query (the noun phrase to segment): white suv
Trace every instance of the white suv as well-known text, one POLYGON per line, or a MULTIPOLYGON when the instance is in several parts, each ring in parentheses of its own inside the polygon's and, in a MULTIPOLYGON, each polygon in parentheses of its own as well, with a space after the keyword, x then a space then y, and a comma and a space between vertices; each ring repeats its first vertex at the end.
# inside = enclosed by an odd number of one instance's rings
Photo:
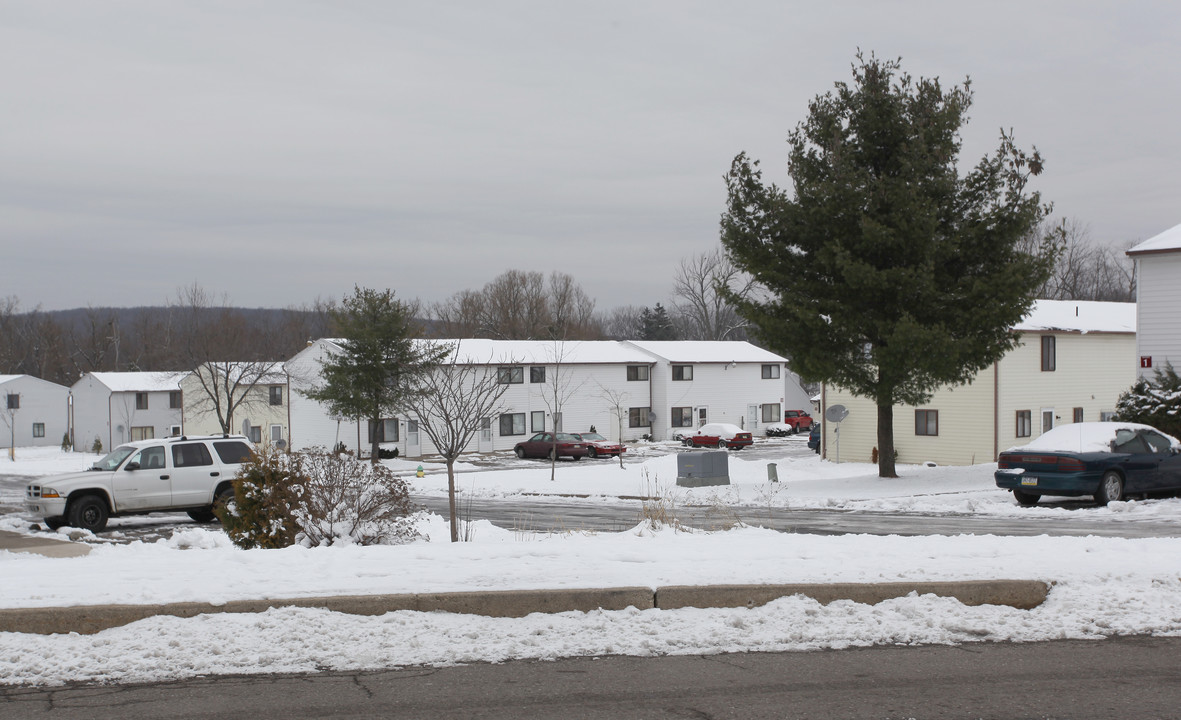
POLYGON ((39 517, 52 529, 69 525, 97 532, 104 529, 109 517, 163 511, 184 510, 197 522, 214 521, 213 505, 232 497, 232 482, 242 463, 250 459, 254 450, 249 440, 240 434, 144 440, 120 445, 86 471, 49 477, 26 487, 26 508, 39 517))

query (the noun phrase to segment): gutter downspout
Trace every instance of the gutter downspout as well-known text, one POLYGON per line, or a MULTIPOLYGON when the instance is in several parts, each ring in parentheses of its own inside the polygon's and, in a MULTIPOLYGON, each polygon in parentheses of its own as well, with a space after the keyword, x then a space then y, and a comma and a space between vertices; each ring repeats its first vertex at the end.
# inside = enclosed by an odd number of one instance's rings
POLYGON ((999 454, 999 361, 994 361, 994 398, 993 417, 994 421, 993 436, 993 462, 997 461, 999 454))

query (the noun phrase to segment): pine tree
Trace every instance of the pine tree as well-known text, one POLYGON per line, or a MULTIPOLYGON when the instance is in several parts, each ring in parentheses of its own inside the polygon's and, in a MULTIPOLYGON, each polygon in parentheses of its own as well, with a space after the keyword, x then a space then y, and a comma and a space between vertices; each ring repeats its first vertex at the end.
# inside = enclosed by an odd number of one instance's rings
POLYGON ((677 340, 677 332, 666 310, 660 303, 657 303, 651 311, 646 307, 641 310, 641 340, 677 340))
POLYGON ((722 220, 722 241, 734 263, 755 277, 767 295, 749 300, 727 292, 728 298, 772 348, 793 359, 792 366, 805 380, 830 382, 876 402, 880 476, 894 478, 893 405, 923 403, 939 385, 965 383, 1015 345, 1011 329, 1028 311, 1052 264, 1055 248, 1045 242, 1030 255, 1017 245, 1049 213, 1036 192, 1026 193, 1027 176, 1040 173, 1043 163, 1036 149, 1028 156, 1002 131, 999 149, 962 178, 958 175, 959 133, 972 99, 968 82, 945 91, 937 79, 914 79, 900 70, 900 63, 858 55, 852 82, 811 101, 809 116, 790 134, 789 169, 794 194, 763 183, 758 164, 740 153, 727 176, 728 206, 722 220))
POLYGON ((448 351, 447 346, 429 345, 414 341, 420 330, 412 320, 412 307, 395 299, 393 290, 380 291, 356 287, 353 295, 344 299, 340 308, 331 312, 342 340, 341 351, 322 363, 323 386, 304 392, 307 397, 326 404, 331 413, 338 416, 368 420, 370 429, 371 462, 378 463, 380 438, 377 428, 382 418, 404 410, 408 401, 422 391, 420 381, 423 375, 431 371, 448 351))
POLYGON ((1156 369, 1152 380, 1141 378, 1127 391, 1120 396, 1116 407, 1117 415, 1120 420, 1151 425, 1162 431, 1175 437, 1181 438, 1181 378, 1170 363, 1163 369, 1156 369))

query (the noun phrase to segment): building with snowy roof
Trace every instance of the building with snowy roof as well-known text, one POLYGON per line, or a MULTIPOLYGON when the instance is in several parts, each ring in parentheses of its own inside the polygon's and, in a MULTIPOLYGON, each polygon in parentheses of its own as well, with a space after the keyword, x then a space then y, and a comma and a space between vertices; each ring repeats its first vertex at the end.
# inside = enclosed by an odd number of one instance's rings
MULTIPOLYGON (((507 386, 496 415, 482 418, 482 428, 470 447, 471 451, 507 450, 538 432, 556 429, 568 432, 587 432, 592 426, 608 439, 627 442, 647 436, 665 440, 709 422, 731 422, 755 431, 768 422, 782 422, 782 412, 791 387, 807 400, 786 367, 786 359, 745 342, 730 342, 514 341, 483 339, 421 341, 452 344, 457 364, 482 367, 507 386)), ((381 446, 411 458, 436 452, 414 417, 386 418, 374 429, 364 420, 333 417, 322 404, 308 399, 300 392, 321 385, 320 363, 341 349, 340 340, 322 339, 312 343, 285 364, 290 384, 291 443, 295 450, 315 446, 368 450, 370 433, 377 432, 381 446)))
POLYGON ((1181 371, 1181 303, 1181 225, 1178 225, 1131 248, 1127 253, 1134 261, 1137 281, 1137 349, 1139 373, 1142 377, 1152 378, 1157 370, 1169 364, 1181 371))
MULTIPOLYGON (((898 464, 931 462, 954 465, 994 462, 999 452, 1027 442, 1062 423, 1103 421, 1113 416, 1118 398, 1136 379, 1136 303, 1037 300, 1029 314, 1013 330, 1020 336, 1017 346, 967 384, 937 389, 928 403, 921 406, 897 405, 894 409, 894 440, 898 464)), ((877 408, 872 400, 855 396, 841 388, 828 384, 822 389, 821 416, 834 406, 843 406, 849 414, 839 423, 822 422, 822 455, 833 461, 871 462, 877 443, 877 408)))
POLYGON ((83 375, 70 389, 73 408, 73 435, 75 449, 82 451, 93 450, 97 439, 105 452, 121 443, 180 434, 182 425, 182 394, 180 383, 186 372, 91 372, 83 375))

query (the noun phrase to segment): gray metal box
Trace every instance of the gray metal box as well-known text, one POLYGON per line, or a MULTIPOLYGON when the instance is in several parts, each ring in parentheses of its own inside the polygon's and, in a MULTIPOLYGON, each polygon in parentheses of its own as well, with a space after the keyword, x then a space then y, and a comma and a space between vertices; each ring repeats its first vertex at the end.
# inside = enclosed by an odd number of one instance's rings
POLYGON ((728 469, 728 451, 689 451, 679 453, 677 457, 678 461, 678 470, 677 485, 685 487, 697 487, 730 484, 728 469))

